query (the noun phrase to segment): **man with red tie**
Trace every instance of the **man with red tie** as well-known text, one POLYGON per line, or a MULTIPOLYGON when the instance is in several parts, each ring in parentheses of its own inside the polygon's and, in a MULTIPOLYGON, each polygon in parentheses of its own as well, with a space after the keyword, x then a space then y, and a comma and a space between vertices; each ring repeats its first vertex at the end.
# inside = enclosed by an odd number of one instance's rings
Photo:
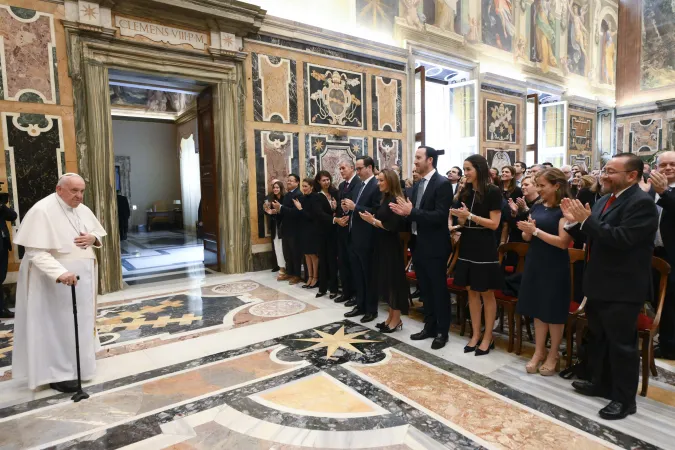
POLYGON ((643 174, 643 161, 632 153, 621 153, 613 157, 603 169, 601 179, 605 196, 598 201, 592 209, 578 200, 564 199, 560 207, 568 223, 565 228, 576 239, 585 240, 587 255, 583 286, 584 293, 587 298, 586 312, 591 338, 589 345, 589 358, 593 381, 575 381, 572 386, 581 394, 608 398, 612 402, 598 412, 606 420, 621 419, 636 412, 636 396, 639 378, 639 361, 637 319, 644 302, 649 299, 651 290, 651 261, 658 222, 658 214, 653 199, 638 186, 643 174))

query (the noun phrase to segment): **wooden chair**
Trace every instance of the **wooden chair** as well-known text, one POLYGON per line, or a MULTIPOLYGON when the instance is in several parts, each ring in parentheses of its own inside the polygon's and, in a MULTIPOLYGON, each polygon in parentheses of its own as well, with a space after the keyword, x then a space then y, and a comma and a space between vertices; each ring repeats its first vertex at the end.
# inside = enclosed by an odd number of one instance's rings
MULTIPOLYGON (((495 290, 494 293, 496 299, 497 305, 503 307, 507 314, 509 322, 509 337, 508 352, 514 352, 515 331, 517 328, 520 332, 521 324, 515 324, 515 310, 517 302, 517 297, 510 296, 499 290, 495 290)), ((523 273, 525 258, 529 248, 529 243, 507 243, 499 246, 499 262, 501 267, 507 252, 513 252, 518 255, 518 262, 514 273, 523 273)), ((519 336, 519 340, 522 338, 519 336)))
POLYGON ((450 293, 457 295, 457 323, 461 325, 460 335, 464 336, 466 327, 465 318, 466 306, 468 303, 468 293, 465 288, 454 284, 454 271, 458 258, 461 238, 452 241, 452 252, 449 259, 446 275, 447 279, 447 288, 450 293))
MULTIPOLYGON (((567 368, 571 367, 573 350, 573 331, 577 323, 577 319, 585 320, 584 316, 580 316, 580 311, 583 310, 582 305, 574 301, 575 295, 574 286, 575 288, 575 263, 585 260, 585 251, 580 249, 569 248, 570 270, 571 293, 569 313, 566 325, 566 344, 567 349, 566 360, 566 366, 567 368)), ((580 337, 578 337, 577 343, 580 343, 580 337)), ((585 307, 585 298, 582 303, 585 307)))
MULTIPOLYGON (((659 302, 655 317, 653 319, 643 312, 639 314, 637 321, 638 329, 638 334, 642 341, 642 386, 640 396, 646 396, 648 390, 648 386, 650 371, 653 376, 657 376, 657 372, 654 357, 653 347, 654 337, 659 326, 666 293, 668 278, 671 268, 669 264, 662 258, 652 257, 652 268, 658 272, 660 277, 658 296, 659 302)), ((582 303, 573 314, 577 322, 577 347, 578 349, 584 329, 587 325, 587 320, 583 314, 587 299, 585 297, 582 303)), ((572 340, 569 336, 570 330, 568 330, 568 343, 572 340)), ((568 355, 568 362, 572 357, 568 355)), ((569 350, 567 354, 571 354, 569 350)))

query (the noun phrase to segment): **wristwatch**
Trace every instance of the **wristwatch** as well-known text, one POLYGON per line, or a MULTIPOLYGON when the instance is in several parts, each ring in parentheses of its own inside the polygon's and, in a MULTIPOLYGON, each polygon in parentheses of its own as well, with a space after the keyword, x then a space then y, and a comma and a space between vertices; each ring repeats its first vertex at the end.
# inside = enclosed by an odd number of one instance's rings
POLYGON ((539 229, 535 229, 535 231, 531 234, 535 237, 537 237, 539 232, 539 229))

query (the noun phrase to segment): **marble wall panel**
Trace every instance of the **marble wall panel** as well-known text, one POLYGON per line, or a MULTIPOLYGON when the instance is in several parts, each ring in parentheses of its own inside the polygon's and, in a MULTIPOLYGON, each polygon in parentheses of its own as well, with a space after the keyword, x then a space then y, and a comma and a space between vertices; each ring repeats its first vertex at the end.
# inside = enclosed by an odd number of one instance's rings
POLYGON ((372 75, 372 130, 377 131, 402 132, 402 115, 401 80, 372 75))
POLYGON ((355 161, 358 156, 364 155, 368 154, 366 138, 354 137, 343 138, 335 136, 319 135, 307 134, 305 145, 306 151, 305 162, 306 160, 305 176, 309 177, 313 177, 321 170, 327 170, 332 176, 334 185, 337 186, 341 180, 339 172, 339 164, 344 160, 348 160, 355 161))
POLYGON ((402 155, 402 141, 397 139, 375 138, 373 140, 373 146, 375 150, 375 161, 377 166, 380 170, 387 169, 391 169, 394 164, 401 167, 402 155))
POLYGON ((0 48, 0 99, 27 102, 53 104, 59 103, 59 90, 56 66, 57 62, 55 33, 54 28, 54 18, 52 14, 45 13, 23 8, 0 5, 0 35, 3 44, 0 48))
POLYGON ((616 138, 616 153, 619 153, 624 152, 624 144, 625 128, 623 124, 619 125, 617 125, 616 132, 617 137, 616 138))
POLYGON ((260 54, 253 52, 251 56, 253 89, 254 120, 259 122, 298 123, 296 68, 296 61, 275 56, 260 54))
POLYGON ((501 149, 495 148, 487 148, 486 151, 486 156, 488 163, 488 168, 496 168, 501 173, 502 168, 506 166, 513 166, 517 159, 517 154, 516 150, 501 149))
POLYGON ((510 103, 486 99, 484 108, 485 138, 485 142, 512 143, 516 143, 520 126, 518 114, 518 105, 510 103))
POLYGON ((259 130, 255 130, 256 188, 258 215, 258 236, 262 238, 270 235, 266 218, 262 208, 264 202, 270 193, 272 181, 277 179, 285 183, 288 174, 293 173, 299 174, 299 149, 298 144, 299 140, 298 133, 290 133, 259 130))
POLYGON ((304 66, 305 94, 307 98, 306 124, 316 126, 326 126, 336 128, 352 128, 365 129, 365 118, 364 111, 366 111, 365 98, 364 74, 328 67, 305 63, 304 66))
POLYGON ((645 119, 634 122, 630 122, 629 131, 629 147, 628 151, 640 155, 655 153, 662 148, 663 128, 663 119, 645 119))
POLYGON ((63 173, 65 161, 63 147, 63 134, 61 118, 56 116, 33 114, 9 113, 1 113, 7 174, 10 196, 10 202, 18 214, 17 225, 32 206, 37 202, 54 191, 59 176, 63 173))
POLYGON ((588 156, 590 161, 590 157, 592 153, 593 143, 593 130, 594 122, 592 118, 591 118, 570 114, 568 146, 569 154, 570 158, 576 155, 581 155, 588 156))

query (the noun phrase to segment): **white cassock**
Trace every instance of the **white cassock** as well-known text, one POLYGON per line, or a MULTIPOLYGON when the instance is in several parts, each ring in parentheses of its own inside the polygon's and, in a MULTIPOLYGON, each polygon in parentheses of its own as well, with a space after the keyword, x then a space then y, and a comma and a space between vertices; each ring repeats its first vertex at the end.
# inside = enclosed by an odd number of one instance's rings
POLYGON ((13 242, 26 248, 21 264, 17 286, 12 369, 13 379, 27 379, 31 390, 41 385, 77 379, 74 327, 71 287, 56 283, 57 279, 66 272, 72 272, 80 277, 76 290, 82 380, 93 379, 96 367, 95 353, 101 347, 95 327, 97 283, 97 262, 93 248, 81 249, 75 245, 74 239, 82 233, 96 235, 99 244, 106 232, 89 208, 83 205, 71 209, 56 193, 37 202, 25 215, 13 242))

